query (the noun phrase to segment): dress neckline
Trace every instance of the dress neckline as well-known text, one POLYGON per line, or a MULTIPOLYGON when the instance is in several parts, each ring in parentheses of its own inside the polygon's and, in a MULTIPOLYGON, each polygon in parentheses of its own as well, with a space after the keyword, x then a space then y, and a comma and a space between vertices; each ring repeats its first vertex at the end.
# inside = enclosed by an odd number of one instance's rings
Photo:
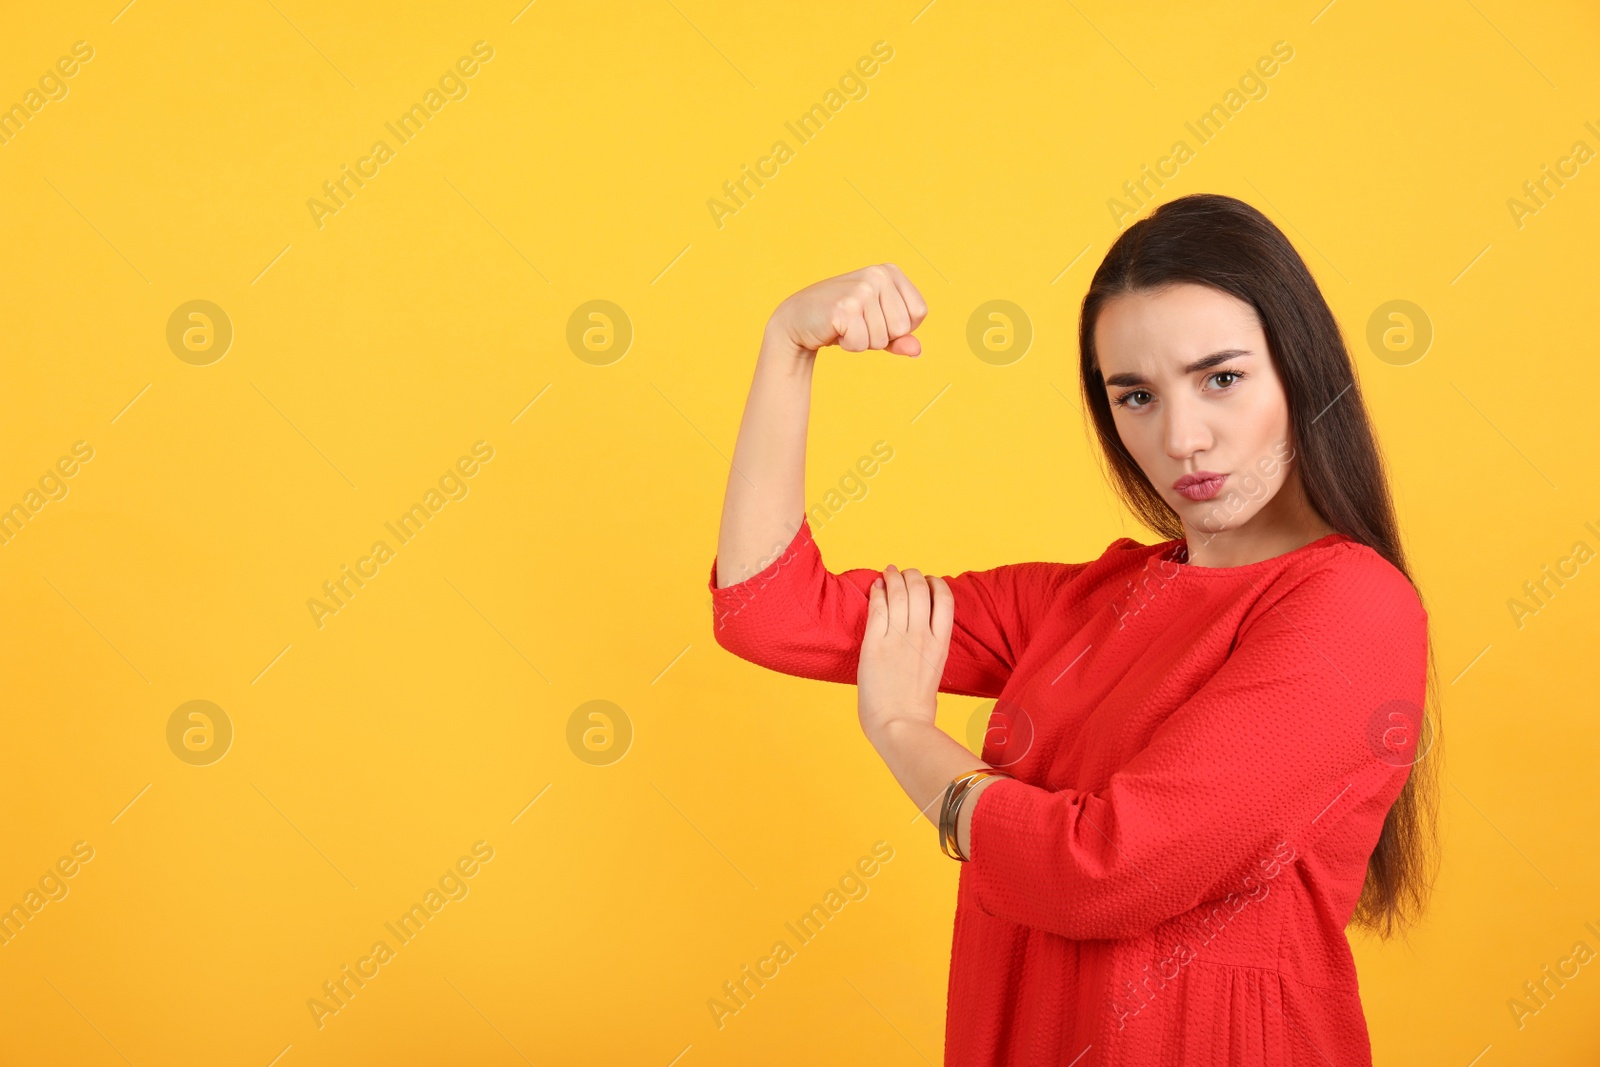
POLYGON ((1186 563, 1188 545, 1185 537, 1166 542, 1158 558, 1177 567, 1178 573, 1225 577, 1247 575, 1263 569, 1295 560, 1318 549, 1354 540, 1347 535, 1336 531, 1325 535, 1280 555, 1251 563, 1224 567, 1209 567, 1186 563))

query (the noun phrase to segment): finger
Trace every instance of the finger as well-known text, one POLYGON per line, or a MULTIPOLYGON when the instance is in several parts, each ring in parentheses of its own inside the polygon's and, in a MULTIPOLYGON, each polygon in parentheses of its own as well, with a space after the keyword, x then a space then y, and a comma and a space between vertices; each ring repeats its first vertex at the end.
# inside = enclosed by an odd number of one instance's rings
POLYGON ((899 338, 912 332, 913 328, 909 311, 892 272, 885 266, 880 265, 869 270, 869 274, 875 281, 880 305, 890 339, 899 338))
POLYGON ((887 605, 884 579, 880 576, 874 582, 869 591, 869 611, 865 633, 870 636, 884 636, 887 631, 887 605))
POLYGON ((932 592, 932 628, 935 638, 946 643, 952 634, 954 609, 953 594, 945 580, 940 577, 932 576, 927 579, 932 592))
POLYGON ((920 571, 915 568, 904 571, 908 596, 908 610, 909 628, 911 632, 924 633, 929 631, 931 624, 930 606, 931 599, 927 581, 920 571))
POLYGON ((907 607, 908 601, 905 582, 902 573, 891 564, 884 573, 888 605, 888 624, 890 629, 905 632, 907 628, 908 611, 907 607))
POLYGON ((843 350, 853 352, 864 351, 868 346, 869 337, 865 319, 861 312, 860 303, 852 299, 842 300, 836 309, 831 324, 838 335, 837 345, 843 350))
POLYGON ((887 285, 886 281, 883 285, 866 282, 868 290, 861 298, 862 308, 868 330, 870 347, 875 350, 886 349, 893 335, 889 329, 882 305, 882 291, 887 285))
POLYGON ((885 350, 892 353, 915 357, 920 355, 921 351, 920 341, 912 334, 907 334, 892 340, 885 350))
POLYGON ((917 288, 897 265, 889 262, 882 265, 889 271, 897 290, 905 303, 910 317, 910 327, 913 331, 920 326, 927 316, 929 310, 925 300, 917 288))

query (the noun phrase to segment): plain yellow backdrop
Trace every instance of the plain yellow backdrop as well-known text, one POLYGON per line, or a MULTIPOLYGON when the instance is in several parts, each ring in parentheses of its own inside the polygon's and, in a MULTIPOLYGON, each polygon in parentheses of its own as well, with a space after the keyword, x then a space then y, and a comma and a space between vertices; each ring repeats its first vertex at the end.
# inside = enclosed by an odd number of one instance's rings
MULTIPOLYGON (((940 1063, 956 870, 858 731, 852 688, 786 678, 735 659, 714 644, 706 589, 728 464, 763 322, 777 301, 811 281, 883 260, 901 264, 929 299, 921 359, 824 351, 816 378, 807 493, 831 512, 817 536, 832 569, 894 563, 944 574, 1028 559, 1092 560, 1117 536, 1154 540, 1115 504, 1086 436, 1077 395, 1077 303, 1119 227, 1108 202, 1146 172, 1183 139, 1194 151, 1153 198, 1222 191, 1256 204, 1295 241, 1342 323, 1389 463, 1406 542, 1431 617, 1444 701, 1443 869, 1429 922, 1406 944, 1353 939, 1378 1064, 1592 1063, 1600 1049, 1600 970, 1589 964, 1520 1018, 1510 1002, 1583 943, 1600 950, 1595 701, 1600 565, 1572 563, 1531 615, 1510 605, 1600 528, 1593 446, 1599 163, 1560 161, 1600 149, 1595 10, 1575 3, 1157 5, 908 3, 755 5, 683 0, 422 5, 102 0, 13 8, 0 35, 0 105, 23 104, 0 147, 6 252, 0 262, 0 506, 25 508, 0 550, 5 626, 0 906, 38 904, 0 949, 0 1062, 111 1065, 940 1063), (785 931, 880 841, 893 854, 810 944, 785 931), (997 299, 1021 312, 1032 343, 997 360, 968 345, 969 319, 997 299), (797 950, 775 977, 720 1027, 707 1003, 782 938, 797 950), (1205 144, 1188 129, 1279 43, 1293 53, 1205 144), (1425 353, 1379 352, 1366 339, 1374 313, 1399 299, 1433 332, 1425 353), (828 494, 879 441, 893 452, 853 498, 828 494), (332 1013, 307 1006, 349 966, 372 975, 332 1013), (349 566, 370 575, 334 612, 308 608, 349 566), (444 79, 437 107, 406 142, 387 128, 444 79), (386 928, 433 890, 437 910, 408 944, 386 928), (805 142, 786 127, 837 89, 827 123, 805 142), (433 490, 434 512, 408 542, 387 528, 433 490), (770 178, 736 205, 723 186, 763 164, 770 178), (322 187, 360 165, 370 177, 337 205, 322 187), (1570 177, 1534 202, 1523 186, 1564 165, 1570 177), (448 77, 480 41, 493 58, 448 77), (893 57, 849 78, 880 41, 893 57), (51 78, 81 40, 93 57, 51 78)), ((982 702, 945 697, 939 722, 962 739, 982 702)))

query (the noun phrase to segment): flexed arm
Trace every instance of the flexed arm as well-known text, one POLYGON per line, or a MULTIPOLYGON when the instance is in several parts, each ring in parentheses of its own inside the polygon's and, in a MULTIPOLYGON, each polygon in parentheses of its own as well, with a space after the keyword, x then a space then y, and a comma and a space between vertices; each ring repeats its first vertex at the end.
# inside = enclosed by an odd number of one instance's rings
MULTIPOLYGON (((811 535, 804 504, 804 464, 812 369, 818 349, 832 344, 849 351, 879 349, 906 356, 920 355, 922 346, 910 332, 922 324, 928 310, 917 290, 893 264, 883 264, 825 280, 796 293, 782 302, 767 325, 729 474, 717 554, 707 580, 712 599, 714 638, 722 648, 751 662, 792 676, 855 684, 870 587, 880 572, 868 567, 829 572, 811 535)), ((954 604, 953 633, 940 691, 977 696, 998 696, 1028 640, 1035 620, 1045 616, 1068 583, 1086 564, 1023 562, 947 577, 954 604)))
POLYGON ((804 519, 804 467, 813 365, 819 348, 836 345, 846 351, 883 350, 906 356, 920 355, 920 343, 913 333, 925 319, 928 307, 917 289, 894 264, 878 264, 818 282, 784 299, 767 323, 729 473, 718 543, 717 587, 725 587, 759 574, 792 542, 804 519))

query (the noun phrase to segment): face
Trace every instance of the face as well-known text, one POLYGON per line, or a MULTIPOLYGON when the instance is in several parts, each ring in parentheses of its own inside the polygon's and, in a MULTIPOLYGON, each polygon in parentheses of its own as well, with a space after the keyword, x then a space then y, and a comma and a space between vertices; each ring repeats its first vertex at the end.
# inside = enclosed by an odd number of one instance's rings
POLYGON ((1287 398, 1272 362, 1260 322, 1251 304, 1207 286, 1180 282, 1163 290, 1120 295, 1106 302, 1095 325, 1095 346, 1115 423, 1122 442, 1157 491, 1181 518, 1191 544, 1251 524, 1271 524, 1286 497, 1278 492, 1294 477, 1287 398))

